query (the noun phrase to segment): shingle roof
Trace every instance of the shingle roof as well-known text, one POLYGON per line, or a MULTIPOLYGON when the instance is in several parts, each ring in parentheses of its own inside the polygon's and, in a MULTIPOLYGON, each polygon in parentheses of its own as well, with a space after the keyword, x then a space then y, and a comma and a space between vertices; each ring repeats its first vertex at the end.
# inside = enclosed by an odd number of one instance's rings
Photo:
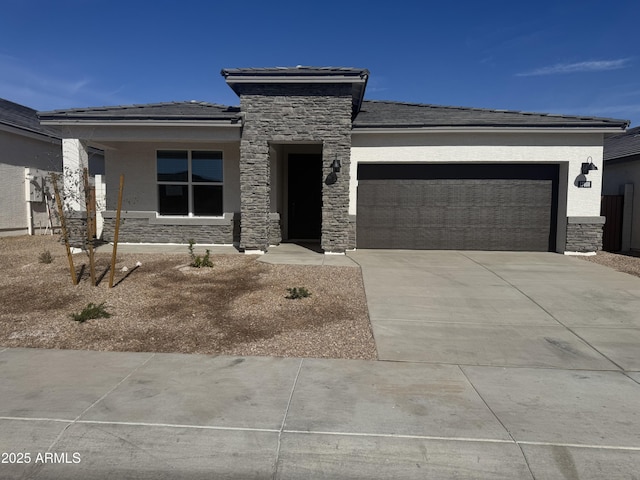
MULTIPOLYGON (((529 127, 596 128, 626 128, 628 121, 624 120, 595 117, 573 116, 500 110, 496 110, 383 101, 365 100, 354 122, 354 129, 363 128, 476 127, 529 127)), ((234 123, 240 120, 240 108, 195 101, 135 105, 86 108, 37 112, 41 120, 75 120, 80 121, 103 120, 109 121, 140 120, 156 121, 161 120, 186 121, 216 120, 234 123)), ((47 129, 38 125, 34 110, 19 106, 24 110, 33 128, 47 129)))
POLYGON ((626 120, 580 116, 572 116, 514 111, 431 105, 384 101, 377 101, 365 100, 354 122, 354 128, 378 128, 443 127, 563 127, 567 128, 584 127, 626 128, 630 122, 626 120))
POLYGON ((604 160, 611 160, 640 154, 640 127, 635 127, 621 134, 606 138, 604 142, 604 160))
POLYGON ((40 124, 36 110, 30 108, 10 101, 5 99, 0 99, 0 123, 23 130, 40 134, 56 138, 61 138, 55 131, 40 124))
POLYGON ((228 121, 233 124, 239 120, 240 107, 233 107, 198 101, 187 101, 183 102, 173 102, 137 105, 95 107, 64 110, 59 110, 37 113, 41 120, 148 120, 152 121, 165 120, 181 121, 200 120, 213 120, 228 121))

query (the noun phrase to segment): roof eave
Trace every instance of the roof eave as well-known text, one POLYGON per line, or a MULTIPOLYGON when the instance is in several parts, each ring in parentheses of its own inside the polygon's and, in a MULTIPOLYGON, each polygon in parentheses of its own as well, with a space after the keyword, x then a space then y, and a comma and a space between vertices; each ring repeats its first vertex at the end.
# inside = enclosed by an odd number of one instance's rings
POLYGON ((42 125, 59 126, 76 126, 80 125, 91 126, 139 126, 143 127, 150 126, 204 126, 227 127, 240 128, 242 125, 241 119, 200 119, 196 118, 188 119, 169 118, 151 119, 134 119, 122 118, 118 119, 82 118, 44 118, 40 121, 42 125))
POLYGON ((0 122, 0 129, 13 132, 40 139, 48 139, 60 141, 61 137, 57 136, 54 134, 36 130, 34 129, 19 125, 16 125, 9 122, 0 122))
POLYGON ((499 132, 522 133, 596 133, 610 134, 619 131, 625 127, 619 125, 613 126, 597 125, 589 126, 584 125, 578 126, 571 126, 551 125, 547 126, 539 125, 454 125, 432 126, 418 125, 396 126, 385 125, 377 126, 360 126, 354 125, 353 133, 371 134, 390 133, 427 133, 431 132, 454 133, 474 132, 479 133, 499 132))

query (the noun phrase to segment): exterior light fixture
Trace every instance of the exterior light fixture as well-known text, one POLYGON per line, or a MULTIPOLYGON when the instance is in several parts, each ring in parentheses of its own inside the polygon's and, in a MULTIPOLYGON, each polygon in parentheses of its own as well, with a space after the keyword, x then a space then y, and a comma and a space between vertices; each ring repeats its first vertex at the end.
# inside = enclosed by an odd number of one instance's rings
POLYGON ((587 162, 583 162, 581 168, 581 172, 583 175, 587 175, 590 171, 598 170, 597 166, 593 163, 591 156, 589 156, 587 160, 589 161, 587 162))
POLYGON ((331 166, 333 174, 334 173, 339 173, 341 168, 341 164, 337 157, 336 155, 336 157, 332 163, 331 166))

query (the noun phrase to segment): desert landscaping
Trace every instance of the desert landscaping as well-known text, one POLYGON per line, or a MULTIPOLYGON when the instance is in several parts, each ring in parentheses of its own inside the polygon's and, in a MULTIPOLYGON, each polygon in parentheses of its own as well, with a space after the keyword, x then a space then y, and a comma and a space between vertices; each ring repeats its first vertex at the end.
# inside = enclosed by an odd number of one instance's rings
POLYGON ((370 326, 360 269, 354 267, 271 265, 260 262, 255 256, 235 255, 211 255, 213 267, 193 268, 186 246, 184 254, 118 254, 113 288, 108 287, 108 270, 111 256, 109 252, 96 253, 98 286, 92 286, 89 278, 87 254, 81 253, 72 256, 80 279, 78 286, 72 285, 65 249, 58 236, 0 237, 0 345, 7 347, 27 347, 116 351, 196 353, 205 354, 258 355, 333 358, 376 359, 376 350, 370 326), (111 316, 81 322, 71 319, 90 304, 101 307, 111 316), (303 287, 312 295, 305 298, 290 299, 290 289, 303 287), (51 263, 43 263, 47 251, 51 256, 51 263))

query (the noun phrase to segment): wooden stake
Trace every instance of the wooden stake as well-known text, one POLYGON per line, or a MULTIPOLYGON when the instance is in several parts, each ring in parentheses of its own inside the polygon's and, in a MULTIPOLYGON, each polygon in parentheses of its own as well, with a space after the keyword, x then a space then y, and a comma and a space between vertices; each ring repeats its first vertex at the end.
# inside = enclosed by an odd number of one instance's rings
POLYGON ((113 288, 113 284, 115 269, 116 259, 118 238, 119 234, 120 220, 122 206, 122 202, 124 183, 124 176, 122 173, 120 177, 118 200, 116 217, 114 233, 113 246, 112 258, 111 263, 109 283, 109 288, 113 288))
POLYGON ((73 286, 78 284, 78 283, 70 247, 68 233, 66 226, 65 218, 61 199, 58 187, 58 175, 52 172, 51 176, 53 184, 55 197, 60 218, 61 227, 66 248, 67 255, 69 263, 71 277, 73 286))

